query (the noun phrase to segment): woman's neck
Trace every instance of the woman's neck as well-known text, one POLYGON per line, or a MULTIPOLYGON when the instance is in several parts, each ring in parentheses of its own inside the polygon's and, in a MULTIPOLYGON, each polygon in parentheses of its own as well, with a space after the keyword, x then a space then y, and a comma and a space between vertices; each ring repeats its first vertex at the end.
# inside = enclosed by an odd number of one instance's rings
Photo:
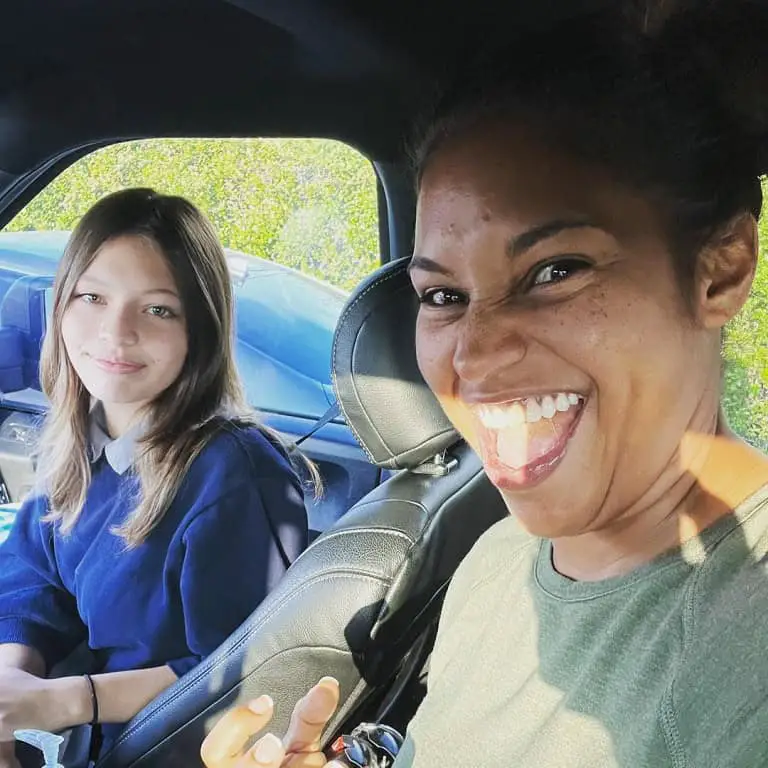
POLYGON ((656 493, 652 501, 628 515, 617 518, 608 526, 576 536, 560 538, 553 541, 555 567, 560 573, 575 580, 596 581, 625 574, 698 535, 734 509, 768 483, 768 458, 735 436, 722 422, 715 435, 686 433, 680 445, 678 467, 670 468, 663 492, 656 493))

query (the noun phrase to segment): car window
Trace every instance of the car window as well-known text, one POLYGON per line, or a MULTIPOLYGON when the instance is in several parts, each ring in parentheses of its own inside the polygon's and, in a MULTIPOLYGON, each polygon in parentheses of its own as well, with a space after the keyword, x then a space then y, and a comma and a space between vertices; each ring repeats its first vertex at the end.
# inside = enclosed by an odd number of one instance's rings
MULTIPOLYGON (((768 202, 763 205, 763 214, 759 223, 761 249, 755 282, 750 299, 742 312, 729 324, 724 334, 724 407, 732 428, 754 445, 764 451, 768 451, 768 202)), ((763 197, 768 200, 768 183, 763 180, 763 197)))
POLYGON ((132 186, 150 186, 163 193, 186 196, 210 217, 226 250, 236 297, 238 363, 252 404, 264 411, 314 418, 321 416, 333 400, 330 372, 331 336, 348 291, 380 263, 377 181, 373 165, 353 148, 336 141, 308 139, 158 139, 127 142, 99 149, 75 162, 33 199, 0 233, 0 326, 24 330, 23 337, 0 340, 7 350, 21 344, 21 366, 0 365, 0 391, 37 387, 36 359, 30 354, 50 306, 50 284, 70 230, 91 205, 108 193, 132 186))
MULTIPOLYGON (((332 331, 347 292, 379 264, 378 217, 376 178, 372 165, 353 149, 339 142, 309 139, 158 139, 123 143, 98 150, 69 167, 18 214, 0 234, 0 301, 7 316, 10 307, 19 315, 14 325, 27 329, 38 315, 20 296, 50 282, 51 264, 61 253, 67 232, 90 205, 107 193, 129 186, 144 185, 191 198, 211 218, 226 248, 237 299, 238 360, 251 402, 259 409, 318 418, 332 399, 329 365, 332 331), (14 283, 17 296, 3 297, 14 283)), ((768 245, 768 211, 760 222, 761 253, 754 289, 746 307, 724 332, 724 407, 732 428, 756 446, 768 451, 768 245)), ((0 376, 14 381, 0 381, 0 392, 35 379, 35 361, 26 353, 21 370, 0 362, 0 376)), ((17 340, 0 338, 0 356, 10 357, 17 340)), ((48 307, 43 290, 42 312, 48 307)))

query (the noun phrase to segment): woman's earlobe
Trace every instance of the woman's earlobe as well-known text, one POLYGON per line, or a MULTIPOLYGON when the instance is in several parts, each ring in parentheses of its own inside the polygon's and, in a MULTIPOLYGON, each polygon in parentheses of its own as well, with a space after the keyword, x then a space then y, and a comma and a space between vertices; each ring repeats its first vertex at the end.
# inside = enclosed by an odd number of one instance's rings
POLYGON ((757 222, 752 215, 742 215, 735 219, 726 230, 704 248, 699 257, 697 268, 697 313, 705 327, 714 328, 722 327, 740 311, 748 299, 756 271, 759 248, 757 222))

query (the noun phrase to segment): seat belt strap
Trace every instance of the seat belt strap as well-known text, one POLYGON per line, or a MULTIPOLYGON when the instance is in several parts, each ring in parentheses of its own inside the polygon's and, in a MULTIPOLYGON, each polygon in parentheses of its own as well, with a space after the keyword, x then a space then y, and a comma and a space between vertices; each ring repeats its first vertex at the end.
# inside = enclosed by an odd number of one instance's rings
POLYGON ((290 450, 293 450, 313 435, 339 415, 341 413, 340 406, 336 400, 323 415, 316 421, 311 430, 293 443, 290 450))

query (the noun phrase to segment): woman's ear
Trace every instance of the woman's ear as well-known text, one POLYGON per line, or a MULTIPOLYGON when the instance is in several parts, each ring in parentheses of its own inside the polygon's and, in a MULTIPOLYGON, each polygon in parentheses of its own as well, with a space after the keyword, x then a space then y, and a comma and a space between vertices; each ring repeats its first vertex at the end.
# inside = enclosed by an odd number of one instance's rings
POLYGON ((709 328, 721 328, 739 312, 749 296, 756 270, 759 251, 757 222, 751 214, 745 214, 737 217, 700 252, 697 264, 694 291, 694 304, 697 316, 703 326, 709 328))

